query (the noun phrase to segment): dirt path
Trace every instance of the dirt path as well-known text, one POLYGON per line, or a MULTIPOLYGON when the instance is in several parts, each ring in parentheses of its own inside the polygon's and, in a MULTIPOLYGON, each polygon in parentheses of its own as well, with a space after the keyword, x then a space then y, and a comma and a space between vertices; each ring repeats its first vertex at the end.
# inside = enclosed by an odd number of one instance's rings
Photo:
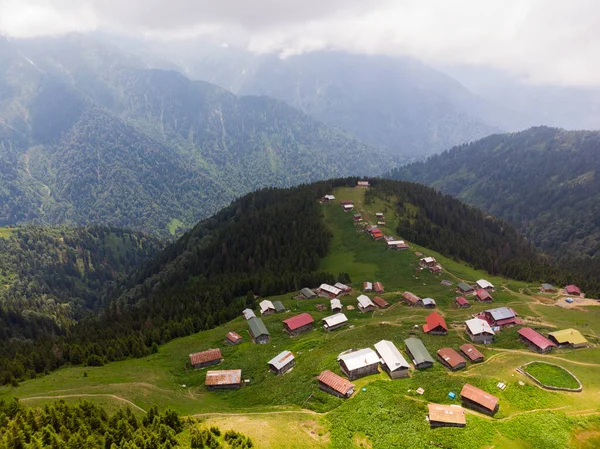
POLYGON ((146 414, 146 410, 145 410, 131 401, 122 397, 112 394, 70 394, 68 395, 49 396, 45 396, 23 397, 18 399, 21 401, 35 400, 56 399, 60 399, 82 397, 108 397, 123 402, 136 409, 146 414))
POLYGON ((237 416, 260 415, 267 415, 290 414, 299 414, 316 415, 321 416, 325 415, 330 412, 318 413, 314 411, 310 410, 302 409, 297 410, 284 410, 280 411, 260 412, 230 412, 226 413, 220 412, 211 412, 194 414, 189 416, 195 417, 216 416, 237 416))
MULTIPOLYGON (((493 350, 498 351, 502 353, 513 353, 551 359, 559 360, 568 363, 584 366, 600 367, 600 364, 594 363, 574 361, 562 357, 544 354, 533 353, 533 352, 522 350, 518 350, 499 348, 490 348, 493 350)), ((492 359, 493 356, 487 359, 492 359)), ((500 355, 499 353, 494 355, 500 355)))

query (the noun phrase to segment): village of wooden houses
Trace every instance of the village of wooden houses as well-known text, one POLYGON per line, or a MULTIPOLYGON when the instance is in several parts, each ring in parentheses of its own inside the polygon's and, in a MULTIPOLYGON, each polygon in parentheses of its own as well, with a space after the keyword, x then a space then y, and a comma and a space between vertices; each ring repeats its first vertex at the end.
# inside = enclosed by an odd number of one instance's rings
MULTIPOLYGON (((282 378, 280 385, 300 366, 325 368, 311 378, 303 377, 305 396, 301 405, 306 406, 321 392, 349 402, 369 392, 371 381, 406 382, 405 397, 426 404, 422 418, 432 430, 441 427, 468 427, 470 419, 493 418, 502 414, 503 398, 514 398, 522 388, 525 403, 531 394, 529 388, 552 391, 547 394, 577 395, 583 388, 582 381, 563 365, 572 366, 570 355, 596 348, 596 338, 586 339, 585 332, 559 324, 568 321, 560 317, 556 325, 530 312, 541 309, 552 311, 549 316, 572 313, 579 304, 592 305, 576 285, 555 287, 547 283, 516 289, 509 280, 467 279, 457 264, 413 245, 393 234, 394 224, 387 225, 390 208, 380 204, 365 206, 361 190, 368 188, 368 183, 360 181, 355 189, 341 189, 320 199, 324 212, 345 226, 346 232, 339 237, 341 246, 354 239, 378 252, 387 264, 395 260, 399 267, 392 292, 388 287, 389 275, 356 278, 361 269, 352 270, 351 282, 305 286, 293 294, 276 298, 257 298, 257 309, 245 309, 236 329, 223 334, 222 346, 234 350, 240 344, 269 346, 274 333, 278 343, 261 362, 269 376, 282 378), (311 335, 341 350, 323 364, 317 361, 311 348, 312 340, 299 344, 304 335, 311 335), (557 370, 574 380, 572 385, 551 385, 533 369, 534 365, 557 370), (453 390, 444 391, 444 381, 431 383, 433 377, 422 374, 432 370, 452 380, 453 390), (378 326, 381 332, 362 333, 360 338, 348 338, 366 326, 378 326), (527 363, 511 366, 509 355, 517 355, 527 363), (490 365, 491 371, 484 369, 488 360, 502 361, 500 365, 490 365)), ((224 360, 220 348, 198 348, 199 352, 188 355, 193 369, 206 368, 205 390, 246 389, 256 381, 245 374, 244 360, 239 357, 237 366, 221 370, 216 366, 224 360)), ((516 406, 507 404, 507 408, 514 410, 516 406)), ((289 388, 297 388, 295 381, 289 388)))

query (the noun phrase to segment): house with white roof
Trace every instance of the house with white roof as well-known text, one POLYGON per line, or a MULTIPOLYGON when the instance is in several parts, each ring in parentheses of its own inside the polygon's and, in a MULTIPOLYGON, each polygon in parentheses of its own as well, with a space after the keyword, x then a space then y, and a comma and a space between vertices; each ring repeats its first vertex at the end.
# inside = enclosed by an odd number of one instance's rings
POLYGON ((245 319, 248 320, 252 318, 255 318, 256 316, 253 310, 248 308, 244 310, 242 312, 245 319))
POLYGON ((348 320, 346 316, 342 313, 338 313, 328 317, 323 318, 323 328, 327 331, 331 331, 339 328, 347 324, 348 324, 348 320))
POLYGON ((342 292, 342 290, 328 284, 321 284, 317 291, 319 295, 319 296, 332 299, 338 297, 342 292))
POLYGON ((334 312, 341 312, 342 310, 342 304, 340 300, 336 298, 335 298, 330 301, 331 310, 334 312))
POLYGON ((261 315, 266 316, 275 313, 275 307, 271 301, 269 300, 264 300, 259 303, 260 311, 261 315))
POLYGON ((369 348, 366 348, 340 355, 338 358, 342 372, 351 380, 371 374, 377 374, 378 372, 379 357, 376 352, 369 348))
POLYGON ((287 350, 285 350, 269 361, 268 364, 271 371, 278 375, 282 375, 292 369, 295 364, 295 358, 294 354, 287 350))
POLYGON ((490 290, 488 291, 494 290, 494 285, 488 281, 484 279, 479 279, 481 280, 476 281, 477 286, 481 289, 490 290))
POLYGON ((374 345, 376 351, 380 358, 380 362, 382 367, 392 379, 403 378, 408 377, 409 373, 409 365, 400 352, 392 342, 387 340, 382 340, 374 345))
POLYGON ((367 312, 371 312, 375 310, 376 308, 375 304, 374 304, 370 298, 365 295, 361 295, 357 298, 358 306, 359 310, 364 313, 367 312))
POLYGON ((475 318, 465 321, 466 329, 467 333, 473 342, 483 344, 488 344, 492 343, 495 334, 491 327, 487 321, 479 318, 475 318))

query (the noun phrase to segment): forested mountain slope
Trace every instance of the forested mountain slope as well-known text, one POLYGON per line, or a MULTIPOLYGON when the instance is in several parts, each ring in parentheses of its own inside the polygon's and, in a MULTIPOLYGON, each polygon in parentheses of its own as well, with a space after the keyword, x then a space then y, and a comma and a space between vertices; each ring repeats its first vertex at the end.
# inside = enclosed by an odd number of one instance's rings
POLYGON ((451 149, 424 162, 412 164, 393 171, 391 177, 429 184, 466 202, 507 220, 522 230, 532 242, 559 258, 577 256, 594 256, 600 248, 600 132, 590 131, 567 131, 544 127, 537 127, 519 133, 494 135, 476 142, 451 149))
POLYGON ((238 97, 216 86, 203 82, 192 82, 176 72, 148 70, 141 61, 113 49, 76 36, 64 38, 0 41, 0 225, 33 221, 37 223, 82 225, 93 223, 132 228, 163 235, 178 228, 184 229, 221 208, 235 197, 263 186, 288 186, 339 175, 382 173, 393 159, 278 101, 262 97, 238 97))
MULTIPOLYGON (((0 355, 1 379, 6 382, 58 367, 65 363, 79 364, 88 359, 95 363, 145 355, 166 341, 213 327, 233 319, 246 307, 255 305, 254 295, 267 296, 288 293, 306 286, 335 281, 334 273, 322 272, 321 261, 331 250, 331 224, 326 223, 318 199, 335 188, 356 186, 357 177, 320 182, 289 189, 265 189, 246 195, 212 217, 201 222, 143 266, 118 288, 119 295, 99 317, 83 320, 68 329, 41 336, 35 343, 22 341, 5 347, 0 355)), ((552 266, 509 225, 501 220, 487 218, 480 212, 424 186, 405 182, 371 179, 373 187, 365 196, 365 201, 381 196, 397 199, 398 212, 404 217, 397 231, 401 237, 413 239, 458 260, 500 275, 511 275, 517 279, 559 281, 572 278, 552 266)), ((592 293, 592 284, 581 284, 592 293)))

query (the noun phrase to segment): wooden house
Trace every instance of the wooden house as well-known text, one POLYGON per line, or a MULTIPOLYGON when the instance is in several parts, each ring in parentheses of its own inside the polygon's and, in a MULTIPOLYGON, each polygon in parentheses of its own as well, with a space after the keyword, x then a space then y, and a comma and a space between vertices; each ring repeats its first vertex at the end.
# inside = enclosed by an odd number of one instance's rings
POLYGON ((328 393, 341 398, 349 398, 354 392, 354 384, 329 370, 324 370, 318 377, 319 385, 320 389, 328 393))
POLYGON ((367 312, 371 312, 375 310, 376 308, 375 304, 365 295, 361 295, 357 297, 358 306, 359 310, 364 313, 367 312))
POLYGON ((366 348, 344 354, 343 354, 338 357, 341 371, 351 380, 369 375, 378 373, 379 356, 370 348, 366 348))
POLYGON ((434 361, 433 359, 425 347, 421 340, 413 337, 404 340, 407 355, 408 354, 412 361, 416 369, 425 369, 433 366, 434 361))
POLYGON ((336 200, 334 195, 327 194, 329 195, 325 195, 321 198, 321 202, 328 202, 336 200))
POLYGON ((291 336, 295 336, 313 329, 313 325, 314 321, 313 317, 307 313, 303 313, 296 316, 283 320, 284 326, 284 330, 291 336))
POLYGON ((555 287, 548 283, 542 283, 541 286, 541 293, 546 293, 550 294, 557 293, 557 289, 555 287))
POLYGON ((226 343, 230 345, 235 345, 240 344, 243 340, 243 338, 238 334, 235 332, 231 331, 226 334, 225 340, 225 344, 226 343))
POLYGON ((345 213, 354 209, 353 201, 343 200, 339 202, 341 206, 345 213))
POLYGON ((565 291, 567 295, 576 296, 580 296, 581 294, 580 288, 578 286, 574 285, 570 284, 572 285, 568 285, 565 287, 565 291))
POLYGON ((319 296, 330 299, 337 298, 342 292, 341 290, 333 286, 324 283, 324 284, 319 285, 321 286, 317 289, 319 296))
POLYGON ((531 349, 539 353, 549 353, 556 345, 551 341, 534 330, 530 328, 522 328, 517 331, 521 340, 531 349))
POLYGON ((435 258, 431 257, 424 257, 419 260, 419 265, 424 268, 429 268, 434 266, 437 264, 437 260, 435 258))
POLYGON ((463 387, 460 394, 463 406, 480 412, 492 416, 499 410, 499 399, 496 397, 482 390, 467 383, 463 387))
POLYGON ((460 350, 463 355, 473 363, 478 363, 484 361, 484 355, 476 348, 472 345, 467 343, 460 346, 460 350))
POLYGON ((324 330, 328 331, 332 331, 342 327, 348 324, 348 320, 346 316, 342 313, 338 313, 328 317, 323 318, 323 326, 324 330))
POLYGON ((483 314, 482 318, 486 320, 491 326, 503 328, 504 327, 511 327, 515 325, 520 324, 520 322, 517 318, 517 314, 512 308, 506 307, 500 307, 498 308, 485 310, 483 314))
POLYGON ((384 214, 380 212, 378 212, 374 215, 376 215, 377 220, 384 220, 385 218, 384 219, 384 214))
POLYGON ((481 344, 492 344, 495 333, 487 321, 479 318, 474 318, 469 320, 465 321, 466 328, 466 332, 469 337, 473 342, 481 344))
POLYGON ((359 213, 354 213, 352 219, 353 217, 353 221, 357 223, 361 221, 362 219, 362 215, 359 213))
POLYGON ((376 351, 380 358, 380 362, 382 367, 392 379, 405 378, 409 376, 409 365, 400 352, 391 341, 382 340, 374 345, 376 351))
POLYGON ((421 306, 425 308, 434 308, 436 307, 436 303, 434 299, 430 298, 424 298, 417 302, 417 306, 421 306))
POLYGON ((366 188, 370 187, 370 185, 369 181, 358 181, 356 187, 361 188, 366 188))
POLYGON ((244 310, 242 312, 245 319, 248 320, 252 318, 255 318, 256 316, 253 310, 248 308, 244 310))
POLYGON ((374 291, 378 294, 383 294, 384 292, 384 287, 382 283, 380 282, 374 282, 373 287, 374 291))
POLYGON ((548 334, 548 338, 553 342, 559 347, 568 347, 577 348, 586 347, 588 344, 588 342, 582 335, 578 330, 572 329, 565 329, 553 332, 548 334))
POLYGON ((492 302, 493 300, 492 296, 490 294, 487 290, 483 289, 478 289, 476 292, 476 297, 478 301, 483 302, 492 302))
POLYGON ((465 368, 466 364, 466 361, 458 352, 451 348, 442 348, 437 351, 438 357, 441 363, 448 368, 453 371, 465 368))
POLYGON ((445 405, 430 403, 428 406, 428 413, 427 418, 432 428, 443 427, 466 427, 466 420, 463 408, 457 405, 445 405))
POLYGON ((476 281, 477 288, 486 290, 490 291, 494 291, 494 285, 490 282, 484 279, 479 279, 481 280, 476 281))
POLYGON ((331 310, 334 312, 341 312, 343 308, 342 304, 340 300, 336 298, 335 298, 330 301, 331 310))
POLYGON ((204 351, 191 354, 189 356, 191 364, 194 369, 202 368, 208 366, 214 365, 220 363, 222 360, 221 350, 217 348, 218 349, 211 349, 204 351))
POLYGON ((458 308, 467 308, 471 307, 471 305, 466 298, 462 297, 457 297, 455 300, 455 302, 458 308))
POLYGON ((434 312, 426 317, 426 324, 423 325, 423 331, 428 334, 433 335, 440 335, 445 336, 449 330, 443 317, 436 312, 434 312))
POLYGON ((470 285, 465 283, 466 282, 460 282, 457 286, 457 292, 462 295, 466 295, 471 294, 474 292, 474 288, 470 285))
POLYGON ((317 294, 312 290, 308 288, 302 288, 300 292, 301 297, 302 297, 305 299, 313 299, 317 297, 317 294))
POLYGON ((285 350, 269 361, 268 364, 271 372, 275 373, 277 375, 283 375, 294 367, 295 363, 295 358, 293 354, 289 350, 285 350))
POLYGON ((259 303, 259 304, 261 316, 266 316, 271 315, 275 313, 275 308, 273 304, 270 300, 264 300, 259 303))
POLYGON ((205 384, 208 390, 225 389, 235 389, 241 387, 241 368, 236 370, 221 370, 207 371, 206 375, 205 384))
POLYGON ((334 288, 335 287, 342 291, 342 294, 348 294, 352 289, 351 287, 339 282, 338 282, 334 284, 334 288))
POLYGON ((406 304, 410 306, 417 306, 420 302, 422 305, 422 301, 421 298, 414 294, 410 292, 407 291, 402 294, 402 297, 406 304))
POLYGON ((272 302, 274 307, 275 307, 275 312, 278 313, 285 312, 286 308, 285 307, 281 301, 277 300, 272 302))
POLYGON ((372 238, 377 241, 382 239, 384 238, 383 234, 379 228, 374 228, 376 229, 373 229, 369 232, 372 238))
POLYGON ((372 301, 378 307, 384 309, 388 307, 389 307, 389 303, 382 298, 378 296, 375 296, 372 301))
POLYGON ((373 284, 370 282, 364 282, 363 285, 363 292, 367 293, 368 292, 372 292, 373 290, 373 284))
POLYGON ((264 344, 268 342, 270 338, 270 335, 266 327, 263 322, 261 318, 251 318, 248 322, 249 327, 249 331, 252 337, 254 342, 260 344, 264 344))

